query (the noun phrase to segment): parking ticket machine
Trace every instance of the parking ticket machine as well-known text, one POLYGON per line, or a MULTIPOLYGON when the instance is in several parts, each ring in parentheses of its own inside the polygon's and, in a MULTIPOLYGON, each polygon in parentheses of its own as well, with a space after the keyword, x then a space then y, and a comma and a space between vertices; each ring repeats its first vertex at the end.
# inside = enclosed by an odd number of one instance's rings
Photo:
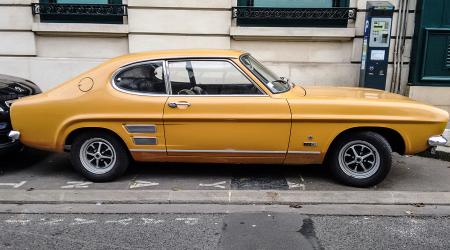
POLYGON ((367 11, 365 23, 360 74, 360 86, 363 87, 385 90, 386 86, 386 79, 388 64, 389 52, 391 36, 392 23, 392 19, 394 11, 394 6, 390 3, 386 1, 367 1, 367 11))

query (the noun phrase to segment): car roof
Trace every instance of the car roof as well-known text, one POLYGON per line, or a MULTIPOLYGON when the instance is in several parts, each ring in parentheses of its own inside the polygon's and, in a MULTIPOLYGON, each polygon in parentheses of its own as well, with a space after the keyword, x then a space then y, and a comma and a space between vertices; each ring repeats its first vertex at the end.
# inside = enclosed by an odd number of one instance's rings
POLYGON ((129 54, 118 57, 112 60, 121 60, 129 61, 147 59, 159 59, 182 58, 199 58, 203 57, 212 58, 239 58, 243 54, 247 52, 236 50, 230 50, 208 49, 193 49, 191 50, 168 50, 152 51, 136 53, 129 54))

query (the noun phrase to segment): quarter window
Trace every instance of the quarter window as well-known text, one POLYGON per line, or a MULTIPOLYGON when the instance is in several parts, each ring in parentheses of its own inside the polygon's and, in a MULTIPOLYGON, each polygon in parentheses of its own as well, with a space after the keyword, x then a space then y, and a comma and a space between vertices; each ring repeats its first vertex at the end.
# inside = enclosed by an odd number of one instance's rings
POLYGON ((129 67, 117 74, 114 80, 116 86, 121 89, 134 92, 150 94, 166 94, 166 89, 164 77, 163 64, 162 62, 150 62, 152 63, 147 63, 129 67))
POLYGON ((264 93, 232 64, 226 61, 209 61, 193 60, 191 61, 183 61, 169 62, 169 72, 172 90, 173 95, 261 95, 264 93))

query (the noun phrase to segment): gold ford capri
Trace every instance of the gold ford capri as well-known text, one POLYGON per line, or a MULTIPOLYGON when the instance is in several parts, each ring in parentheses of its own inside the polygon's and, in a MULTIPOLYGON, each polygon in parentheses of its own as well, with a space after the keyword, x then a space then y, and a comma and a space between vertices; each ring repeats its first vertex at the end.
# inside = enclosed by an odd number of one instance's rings
POLYGON ((11 110, 11 117, 13 128, 10 137, 30 147, 57 152, 69 151, 74 166, 88 179, 94 181, 110 181, 124 173, 132 160, 150 162, 238 163, 245 164, 325 164, 338 180, 348 185, 363 187, 375 185, 385 178, 391 167, 391 153, 414 154, 447 143, 441 135, 449 119, 448 113, 440 109, 414 101, 403 96, 372 89, 325 87, 303 87, 278 76, 245 52, 225 50, 182 50, 140 53, 122 56, 108 61, 42 94, 24 98, 13 103, 11 110))

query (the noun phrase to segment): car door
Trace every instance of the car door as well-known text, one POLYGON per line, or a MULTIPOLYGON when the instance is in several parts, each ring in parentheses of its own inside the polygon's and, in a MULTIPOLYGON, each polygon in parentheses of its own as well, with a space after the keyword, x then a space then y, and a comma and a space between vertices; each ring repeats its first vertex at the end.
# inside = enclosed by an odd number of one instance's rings
POLYGON ((164 108, 164 122, 167 152, 169 157, 193 156, 224 159, 228 162, 233 162, 233 158, 238 162, 243 162, 243 158, 248 162, 253 160, 264 163, 282 163, 285 157, 289 141, 291 121, 291 114, 286 100, 274 98, 268 95, 230 60, 200 60, 180 60, 168 61, 166 65, 170 83, 171 93, 164 108))

